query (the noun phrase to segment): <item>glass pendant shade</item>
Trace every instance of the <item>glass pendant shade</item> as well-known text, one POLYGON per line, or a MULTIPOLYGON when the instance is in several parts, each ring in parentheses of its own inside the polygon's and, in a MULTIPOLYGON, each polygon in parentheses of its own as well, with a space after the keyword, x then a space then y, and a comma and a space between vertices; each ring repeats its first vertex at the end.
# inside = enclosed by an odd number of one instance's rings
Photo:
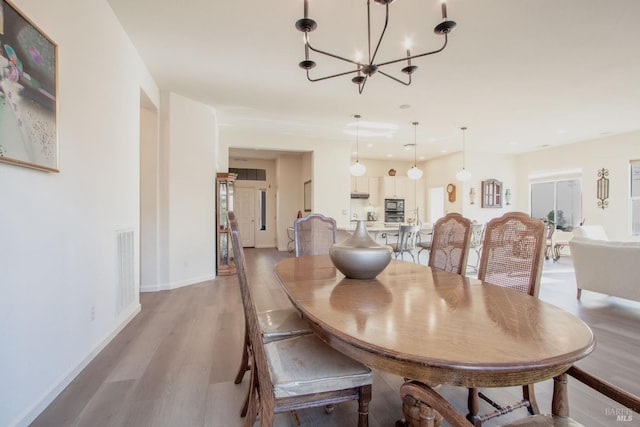
POLYGON ((467 127, 463 127, 461 128, 463 135, 463 145, 462 152, 463 162, 463 166, 461 170, 456 173, 456 178, 458 181, 465 182, 471 179, 471 173, 467 171, 465 167, 466 143, 465 136, 467 127))
POLYGON ((358 161, 355 162, 355 163, 351 165, 350 169, 351 175, 356 176, 362 176, 364 175, 366 171, 366 167, 358 161))
POLYGON ((423 175, 423 171, 416 166, 412 166, 407 172, 407 176, 411 179, 415 180, 420 179, 423 175))
POLYGON ((467 169, 462 169, 456 173, 456 179, 459 181, 464 182, 468 181, 471 177, 471 173, 467 171, 465 170, 467 169))
POLYGON ((412 124, 414 127, 414 142, 413 146, 414 150, 414 165, 407 171, 407 175, 410 179, 415 180, 420 179, 423 175, 423 171, 416 166, 416 161, 417 131, 418 122, 413 122, 412 124))
POLYGON ((353 116, 356 120, 356 162, 350 166, 350 171, 351 175, 358 177, 364 175, 366 171, 366 167, 363 164, 359 163, 359 120, 361 117, 358 113, 353 116))

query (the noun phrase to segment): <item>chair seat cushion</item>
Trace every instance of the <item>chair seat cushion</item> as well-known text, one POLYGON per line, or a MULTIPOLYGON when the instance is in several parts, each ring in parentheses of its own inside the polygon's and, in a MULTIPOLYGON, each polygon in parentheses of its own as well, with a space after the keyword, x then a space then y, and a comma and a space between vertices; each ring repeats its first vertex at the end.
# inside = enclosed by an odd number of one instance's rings
POLYGON ((546 427, 544 426, 553 427, 584 427, 582 424, 578 423, 570 418, 566 417, 547 415, 540 414, 525 418, 519 420, 508 424, 503 425, 500 427, 546 427))
POLYGON ((258 313, 258 320, 264 342, 268 342, 288 337, 311 333, 309 326, 306 321, 302 319, 299 313, 293 308, 285 308, 287 309, 270 310, 258 313))
POLYGON ((346 389, 372 384, 372 372, 368 367, 346 356, 330 347, 314 334, 309 334, 271 342, 265 344, 265 350, 270 369, 275 397, 279 398, 318 393, 328 391, 346 389))

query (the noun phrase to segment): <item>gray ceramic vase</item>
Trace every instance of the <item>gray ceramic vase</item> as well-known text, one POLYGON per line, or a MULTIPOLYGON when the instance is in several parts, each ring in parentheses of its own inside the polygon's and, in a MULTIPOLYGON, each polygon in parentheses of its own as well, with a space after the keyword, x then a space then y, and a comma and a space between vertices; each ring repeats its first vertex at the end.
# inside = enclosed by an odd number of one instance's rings
POLYGON ((357 279, 374 279, 389 263, 392 256, 392 250, 390 246, 381 244, 372 239, 367 231, 364 220, 358 220, 355 231, 351 237, 340 243, 333 244, 329 250, 330 257, 336 268, 348 278, 357 279))

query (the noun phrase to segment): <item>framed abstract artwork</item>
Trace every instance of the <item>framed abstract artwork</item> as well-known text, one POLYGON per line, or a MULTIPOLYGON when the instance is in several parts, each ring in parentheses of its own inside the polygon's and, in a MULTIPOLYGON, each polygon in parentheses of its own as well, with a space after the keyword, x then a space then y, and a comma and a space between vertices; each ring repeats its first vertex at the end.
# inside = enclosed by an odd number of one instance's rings
POLYGON ((58 173, 57 86, 57 45, 50 39, 14 6, 6 0, 0 0, 0 162, 8 163, 58 173))

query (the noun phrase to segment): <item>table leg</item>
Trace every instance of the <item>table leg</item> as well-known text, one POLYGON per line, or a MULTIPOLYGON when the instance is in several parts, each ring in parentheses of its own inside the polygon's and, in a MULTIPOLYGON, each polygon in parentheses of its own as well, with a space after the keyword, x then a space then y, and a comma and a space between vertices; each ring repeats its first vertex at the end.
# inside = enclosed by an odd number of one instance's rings
POLYGON ((429 385, 415 381, 407 381, 400 387, 400 393, 403 404, 404 419, 395 424, 399 427, 437 427, 441 425, 443 419, 447 420, 452 427, 472 427, 471 423, 429 385))
POLYGON ((558 416, 569 417, 569 409, 567 387, 567 375, 568 374, 564 373, 554 378, 554 384, 552 402, 552 414, 558 416))

